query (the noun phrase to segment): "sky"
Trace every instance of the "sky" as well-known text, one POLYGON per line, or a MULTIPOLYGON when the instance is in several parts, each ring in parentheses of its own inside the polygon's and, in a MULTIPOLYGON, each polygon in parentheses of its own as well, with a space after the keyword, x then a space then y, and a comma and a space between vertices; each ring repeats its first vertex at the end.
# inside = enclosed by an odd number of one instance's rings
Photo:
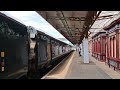
MULTIPOLYGON (((35 28, 48 34, 51 36, 55 37, 56 38, 66 38, 62 35, 52 26, 44 19, 36 12, 34 11, 0 11, 1 12, 6 14, 11 17, 15 17, 13 18, 18 20, 27 26, 33 26, 35 28)), ((68 41, 66 41, 66 43, 71 43, 68 41)))

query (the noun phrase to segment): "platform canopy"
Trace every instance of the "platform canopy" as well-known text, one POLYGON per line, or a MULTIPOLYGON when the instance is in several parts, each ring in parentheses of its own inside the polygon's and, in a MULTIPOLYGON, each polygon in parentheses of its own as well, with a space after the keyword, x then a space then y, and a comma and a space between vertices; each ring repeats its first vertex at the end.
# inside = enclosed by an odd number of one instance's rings
POLYGON ((101 12, 102 11, 35 11, 40 15, 47 21, 58 31, 67 39, 73 44, 77 44, 81 43, 84 37, 88 37, 88 31, 91 27, 101 12))
MULTIPOLYGON (((88 37, 90 38, 96 34, 96 33, 100 32, 104 32, 103 28, 107 26, 113 21, 119 18, 120 18, 120 11, 102 11, 94 23, 90 29, 88 33, 88 37)), ((90 40, 90 39, 89 38, 89 40, 90 40)))

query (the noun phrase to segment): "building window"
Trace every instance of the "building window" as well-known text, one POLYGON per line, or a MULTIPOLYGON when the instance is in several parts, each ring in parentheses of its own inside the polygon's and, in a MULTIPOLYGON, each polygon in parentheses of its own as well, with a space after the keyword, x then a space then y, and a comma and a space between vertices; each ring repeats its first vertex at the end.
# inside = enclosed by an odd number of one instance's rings
POLYGON ((110 56, 112 56, 112 38, 110 38, 110 56))
POLYGON ((113 39, 113 57, 116 57, 116 41, 114 36, 113 39))

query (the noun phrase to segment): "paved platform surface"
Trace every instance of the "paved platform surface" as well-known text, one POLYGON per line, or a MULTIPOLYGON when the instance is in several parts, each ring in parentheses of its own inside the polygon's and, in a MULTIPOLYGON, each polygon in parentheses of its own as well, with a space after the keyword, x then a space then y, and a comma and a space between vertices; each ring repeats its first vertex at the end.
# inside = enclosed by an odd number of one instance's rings
POLYGON ((91 59, 89 64, 84 64, 83 61, 83 57, 78 55, 78 54, 76 51, 72 61, 70 66, 68 70, 68 72, 65 78, 68 79, 111 79, 111 77, 107 74, 100 68, 97 66, 96 65, 91 59))
POLYGON ((114 70, 111 66, 110 69, 108 65, 105 65, 105 62, 101 62, 97 60, 93 57, 90 55, 90 60, 94 62, 96 65, 96 66, 100 68, 113 79, 120 79, 120 71, 118 71, 114 70))
POLYGON ((62 63, 54 70, 44 79, 120 79, 120 73, 116 71, 114 71, 111 67, 110 69, 107 65, 106 66, 104 62, 101 62, 97 60, 90 55, 89 58, 90 56, 90 63, 88 64, 84 64, 83 61, 83 56, 79 56, 78 52, 73 52, 66 60, 66 61, 62 63))

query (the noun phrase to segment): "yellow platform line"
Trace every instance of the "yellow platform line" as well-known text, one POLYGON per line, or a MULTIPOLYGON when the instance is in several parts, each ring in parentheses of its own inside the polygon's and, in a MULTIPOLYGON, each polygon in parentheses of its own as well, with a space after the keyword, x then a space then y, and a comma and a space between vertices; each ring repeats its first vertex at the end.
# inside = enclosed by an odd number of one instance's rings
MULTIPOLYGON (((74 51, 73 54, 67 59, 69 60, 66 65, 64 69, 58 74, 49 75, 44 78, 48 79, 64 79, 67 74, 69 67, 73 59, 73 57, 75 53, 74 51)), ((61 65, 61 67, 62 67, 62 66, 61 65)))

